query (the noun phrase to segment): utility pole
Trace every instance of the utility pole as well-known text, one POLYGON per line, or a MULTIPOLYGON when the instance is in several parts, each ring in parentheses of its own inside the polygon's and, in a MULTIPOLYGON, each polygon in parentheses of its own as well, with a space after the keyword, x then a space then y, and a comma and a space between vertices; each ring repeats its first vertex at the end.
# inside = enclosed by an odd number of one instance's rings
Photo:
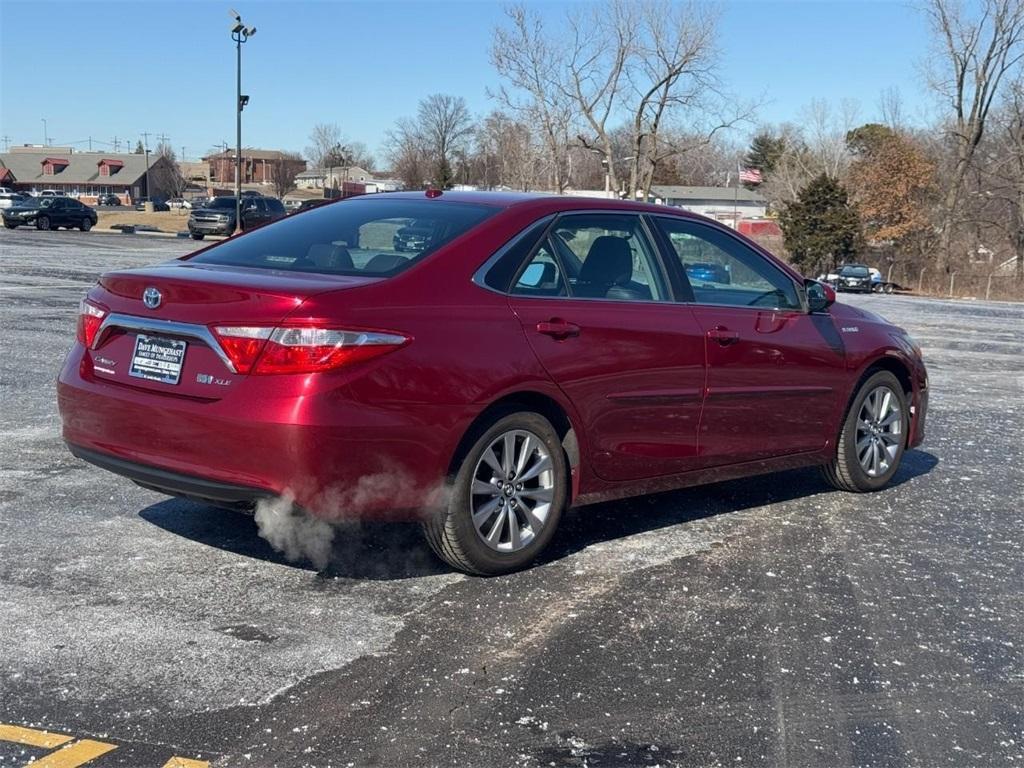
POLYGON ((146 198, 152 200, 151 187, 150 189, 149 156, 148 139, 149 133, 143 131, 142 135, 144 138, 144 149, 146 168, 145 174, 146 198))
POLYGON ((169 141, 169 137, 163 134, 161 134, 156 136, 157 140, 162 143, 165 143, 169 141))
POLYGON ((49 140, 47 128, 47 121, 44 117, 41 120, 43 124, 44 132, 44 146, 49 146, 49 140))
POLYGON ((118 154, 119 150, 119 141, 118 137, 114 136, 112 140, 113 152, 118 154))
POLYGON ((11 140, 9 136, 4 135, 1 139, 4 145, 4 152, 8 151, 11 140))

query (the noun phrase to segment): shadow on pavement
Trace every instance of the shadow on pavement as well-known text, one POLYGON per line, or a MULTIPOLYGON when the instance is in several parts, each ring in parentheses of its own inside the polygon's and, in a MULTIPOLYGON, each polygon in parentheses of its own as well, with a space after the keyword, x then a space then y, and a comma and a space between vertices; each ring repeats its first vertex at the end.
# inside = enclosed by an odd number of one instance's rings
MULTIPOLYGON (((816 468, 806 468, 587 506, 568 513, 540 562, 553 562, 599 542, 609 541, 721 514, 797 499, 831 491, 816 468)), ((416 523, 352 522, 338 526, 334 538, 331 564, 319 574, 325 578, 392 580, 447 573, 450 569, 435 557, 423 539, 416 523)), ((172 498, 140 510, 139 517, 169 532, 235 554, 311 571, 314 567, 308 562, 291 563, 260 537, 252 515, 172 498)), ((939 463, 937 456, 915 449, 907 453, 890 488, 931 472, 939 463)))

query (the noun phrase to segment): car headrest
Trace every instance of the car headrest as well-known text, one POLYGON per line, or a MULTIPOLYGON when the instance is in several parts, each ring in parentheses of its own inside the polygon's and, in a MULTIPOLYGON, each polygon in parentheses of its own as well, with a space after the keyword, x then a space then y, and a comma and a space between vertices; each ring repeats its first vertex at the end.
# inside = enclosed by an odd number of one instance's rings
POLYGON ((626 239, 617 236, 605 235, 595 239, 582 266, 579 276, 579 282, 591 285, 607 287, 626 284, 631 280, 633 268, 632 261, 632 253, 626 239))
POLYGON ((406 257, 396 254, 381 253, 371 258, 364 267, 364 271, 371 273, 384 273, 392 270, 408 261, 406 257))
POLYGON ((336 270, 354 270, 354 264, 350 253, 346 247, 335 245, 331 243, 318 243, 309 247, 305 258, 317 268, 336 270))

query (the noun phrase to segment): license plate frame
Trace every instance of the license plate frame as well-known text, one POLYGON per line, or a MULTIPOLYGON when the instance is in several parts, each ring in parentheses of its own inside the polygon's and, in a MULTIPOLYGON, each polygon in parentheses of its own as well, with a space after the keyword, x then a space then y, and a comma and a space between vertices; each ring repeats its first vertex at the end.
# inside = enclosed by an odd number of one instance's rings
POLYGON ((137 334, 129 370, 129 376, 173 386, 179 384, 188 343, 183 340, 145 334, 137 334))

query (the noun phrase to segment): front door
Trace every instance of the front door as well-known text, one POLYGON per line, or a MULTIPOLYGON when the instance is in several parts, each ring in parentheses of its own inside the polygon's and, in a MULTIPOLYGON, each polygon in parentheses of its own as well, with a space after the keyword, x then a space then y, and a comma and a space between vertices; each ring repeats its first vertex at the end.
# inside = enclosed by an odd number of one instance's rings
POLYGON ((658 217, 657 221, 678 259, 677 266, 693 289, 693 313, 704 334, 708 364, 706 393, 699 433, 700 452, 704 466, 741 462, 822 449, 833 436, 832 431, 845 396, 846 360, 843 345, 828 315, 811 315, 804 310, 796 282, 788 274, 730 232, 715 226, 678 218, 658 217))
POLYGON ((597 476, 614 482, 686 472, 698 466, 697 433, 704 380, 704 335, 688 306, 670 302, 665 276, 639 216, 627 214, 574 214, 560 217, 513 281, 509 302, 542 365, 575 406, 589 438, 590 462, 597 476))

